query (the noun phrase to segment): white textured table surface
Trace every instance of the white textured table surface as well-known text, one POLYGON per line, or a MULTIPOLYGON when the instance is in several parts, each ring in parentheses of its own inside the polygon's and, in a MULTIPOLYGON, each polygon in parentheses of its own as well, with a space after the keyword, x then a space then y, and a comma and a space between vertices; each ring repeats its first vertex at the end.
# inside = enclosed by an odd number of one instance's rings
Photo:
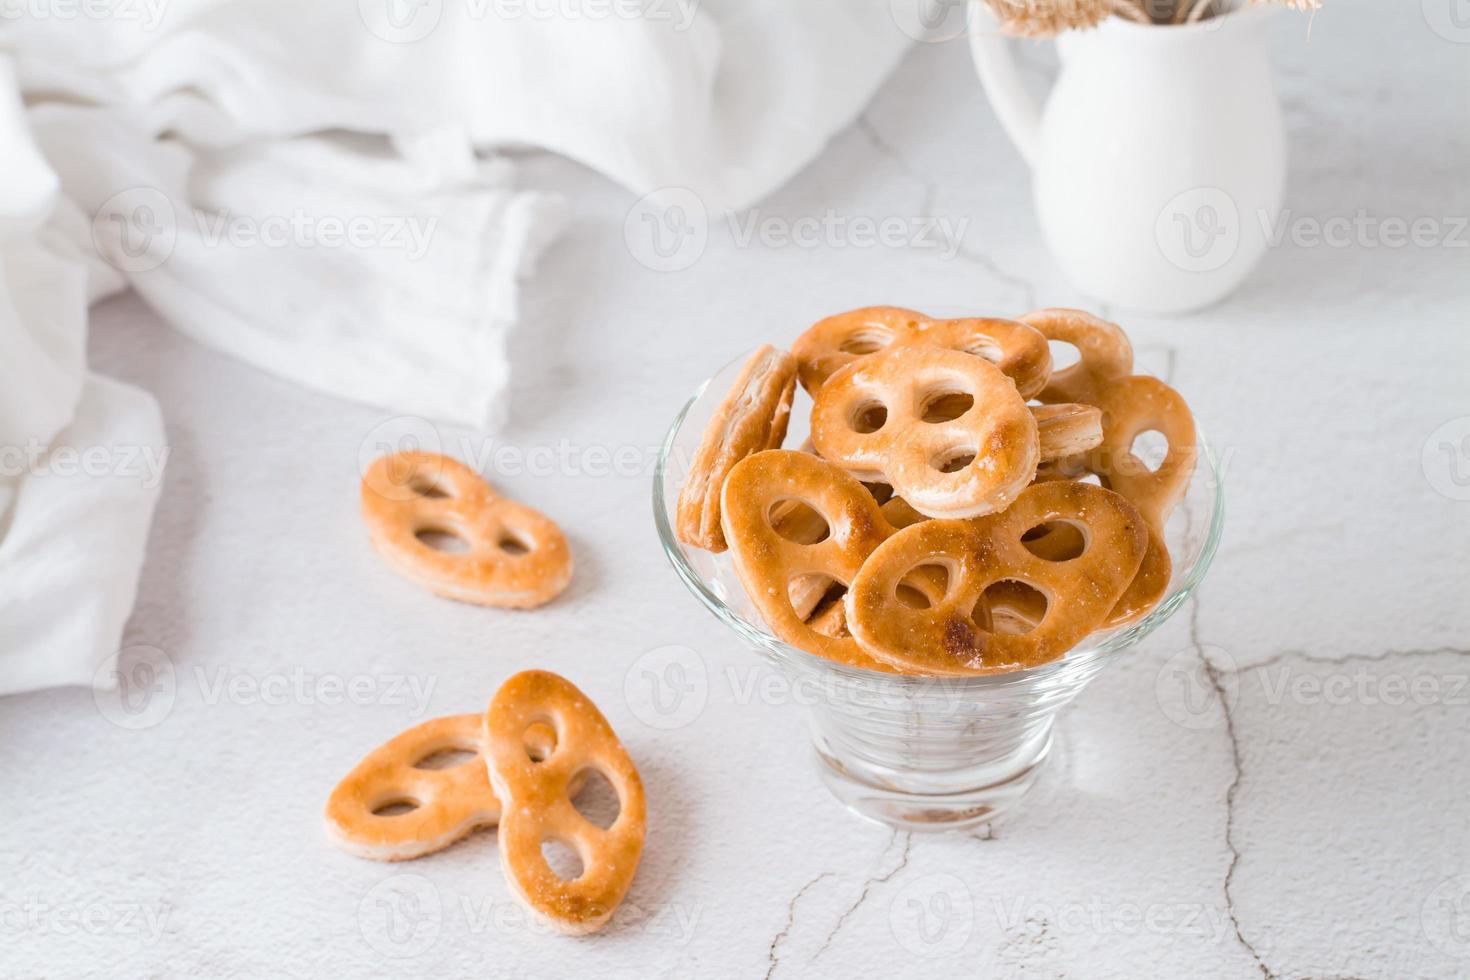
MULTIPOLYGON (((649 516, 649 450, 704 373, 764 339, 781 342, 821 314, 874 301, 1014 313, 1041 304, 1092 305, 1059 278, 1042 250, 1025 192, 1026 178, 977 89, 961 44, 922 46, 820 159, 758 210, 779 223, 805 217, 969 219, 965 250, 739 243, 739 222, 713 220, 707 250, 690 269, 658 274, 624 247, 628 195, 565 163, 533 156, 529 182, 570 188, 581 216, 528 290, 526 325, 514 342, 516 398, 506 454, 479 457, 507 493, 544 509, 569 533, 579 571, 567 595, 535 614, 490 611, 444 602, 408 586, 372 555, 356 511, 358 452, 385 414, 307 393, 181 340, 132 299, 103 307, 93 334, 96 366, 154 391, 173 446, 136 612, 126 636, 166 652, 172 670, 141 731, 115 725, 82 689, 9 698, 0 706, 0 974, 29 975, 934 975, 1375 977, 1470 975, 1470 48, 1426 27, 1433 4, 1331 3, 1306 40, 1304 19, 1280 18, 1276 57, 1294 154, 1287 204, 1297 216, 1433 217, 1451 240, 1440 247, 1286 246, 1227 304, 1170 322, 1116 313, 1140 347, 1140 361, 1181 388, 1227 461, 1225 543, 1198 603, 1117 661, 1060 722, 1060 750, 1042 785, 1007 823, 959 836, 902 836, 849 817, 813 775, 801 709, 677 582, 660 552, 649 516), (369 747, 430 715, 478 710, 512 671, 541 665, 581 684, 609 715, 642 770, 652 816, 642 868, 616 926, 601 937, 573 940, 546 934, 525 920, 498 871, 493 833, 395 867, 359 861, 329 848, 319 828, 327 790, 369 747), (681 728, 657 729, 638 658, 675 643, 696 658, 681 728), (619 446, 639 473, 590 475, 619 446)), ((493 451, 471 434, 441 428, 446 449, 493 451)))

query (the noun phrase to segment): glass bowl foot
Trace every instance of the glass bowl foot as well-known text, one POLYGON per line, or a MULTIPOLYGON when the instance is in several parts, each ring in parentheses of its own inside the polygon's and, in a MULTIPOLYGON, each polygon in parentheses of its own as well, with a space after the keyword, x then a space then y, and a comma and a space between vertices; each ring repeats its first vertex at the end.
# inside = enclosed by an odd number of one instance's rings
POLYGON ((887 780, 865 778, 824 749, 820 739, 816 743, 817 767, 824 784, 838 801, 861 817, 901 830, 917 832, 963 831, 998 819, 1008 814, 1034 786, 1041 775, 1052 746, 1052 738, 1050 732, 1036 747, 1000 773, 987 766, 982 783, 955 791, 947 787, 931 792, 915 787, 897 786, 887 780))

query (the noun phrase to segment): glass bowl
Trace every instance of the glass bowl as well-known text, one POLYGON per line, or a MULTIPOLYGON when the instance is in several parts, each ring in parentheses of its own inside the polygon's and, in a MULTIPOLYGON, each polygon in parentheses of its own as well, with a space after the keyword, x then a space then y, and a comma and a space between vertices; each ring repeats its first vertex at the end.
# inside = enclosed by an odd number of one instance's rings
MULTIPOLYGON (((898 676, 841 665, 782 642, 771 634, 745 593, 727 553, 718 555, 684 545, 673 532, 678 493, 707 423, 751 353, 747 351, 701 385, 674 419, 659 453, 653 484, 654 518, 663 549, 683 583, 714 615, 804 692, 819 774, 829 790, 847 807, 862 816, 905 830, 958 830, 995 819, 1013 807, 1037 780, 1051 747, 1054 719, 1117 653, 1138 643, 1176 612, 1201 582, 1216 551, 1224 521, 1219 466, 1200 432, 1198 466, 1186 496, 1170 519, 1165 535, 1173 561, 1173 577, 1167 594, 1149 614, 1130 626, 1093 634, 1057 661, 1010 673, 969 677, 898 676)), ((799 386, 785 446, 799 446, 808 433, 810 401, 799 386)))

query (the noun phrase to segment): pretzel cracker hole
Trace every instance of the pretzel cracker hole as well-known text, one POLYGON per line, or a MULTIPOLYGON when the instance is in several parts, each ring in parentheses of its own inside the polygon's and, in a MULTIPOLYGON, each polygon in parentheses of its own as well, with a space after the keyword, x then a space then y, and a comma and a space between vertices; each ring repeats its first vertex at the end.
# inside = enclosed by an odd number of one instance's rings
POLYGON ((574 881, 582 876, 586 866, 582 857, 573 844, 556 837, 549 837, 541 842, 542 857, 553 874, 564 881, 574 881))
POLYGON ((856 331, 848 337, 839 345, 838 349, 845 353, 861 356, 877 352, 890 344, 894 338, 890 331, 877 327, 871 327, 856 331))
POLYGON ((1023 635, 1038 627, 1045 617, 1049 604, 1046 595, 1026 582, 1014 579, 1004 579, 993 583, 984 590, 974 617, 982 629, 986 628, 981 615, 988 615, 990 622, 989 631, 997 634, 1023 635))
POLYGON ((971 446, 961 446, 947 449, 933 457, 931 461, 931 466, 940 473, 949 474, 959 472, 975 461, 977 454, 976 448, 971 446))
POLYGON ((945 562, 927 562, 914 566, 895 586, 894 597, 896 602, 911 609, 920 610, 928 609, 943 600, 948 591, 952 571, 945 562))
POLYGON ((1081 351, 1076 345, 1066 341, 1054 340, 1048 340, 1052 361, 1052 372, 1055 373, 1071 367, 1081 362, 1081 351))
POLYGON ((1140 465, 1149 472, 1157 472, 1166 458, 1170 448, 1168 438, 1156 428, 1148 428, 1136 434, 1131 443, 1130 452, 1140 465))
POLYGON ((1068 561, 1080 557, 1086 550, 1089 544, 1089 537, 1086 527, 1071 521, 1057 520, 1036 525, 1022 535, 1021 543, 1030 553, 1043 560, 1054 562, 1068 561))
POLYGON ((888 408, 878 399, 869 397, 857 401, 849 413, 848 419, 849 427, 855 432, 861 434, 870 434, 881 430, 888 421, 888 408))
POLYGON ((480 760, 476 750, 470 746, 452 745, 431 750, 412 764, 412 768, 422 770, 446 770, 480 760))
POLYGON ((467 554, 472 548, 466 536, 459 530, 444 524, 430 524, 419 528, 414 533, 414 537, 427 548, 434 551, 449 554, 467 554))
POLYGON ((415 494, 428 499, 446 499, 451 495, 440 483, 437 479, 415 469, 408 478, 408 486, 415 494))
POLYGON ((817 544, 828 539, 831 534, 831 526, 824 515, 807 501, 790 497, 774 500, 767 510, 767 521, 774 532, 784 539, 795 544, 807 546, 817 544))
POLYGON ((956 387, 940 385, 921 393, 916 413, 923 422, 933 424, 948 422, 961 418, 974 407, 975 400, 973 395, 956 387))
POLYGON ((506 554, 515 557, 528 554, 533 548, 532 543, 523 535, 514 531, 504 531, 497 540, 497 547, 506 554))
POLYGON ((411 797, 400 794, 396 794, 391 797, 374 805, 370 811, 374 817, 391 817, 405 815, 419 809, 421 802, 411 797))
POLYGON ((602 830, 607 830, 615 823, 621 811, 621 800, 614 786, 599 769, 588 766, 573 776, 571 786, 577 789, 570 795, 573 808, 587 821, 602 830))

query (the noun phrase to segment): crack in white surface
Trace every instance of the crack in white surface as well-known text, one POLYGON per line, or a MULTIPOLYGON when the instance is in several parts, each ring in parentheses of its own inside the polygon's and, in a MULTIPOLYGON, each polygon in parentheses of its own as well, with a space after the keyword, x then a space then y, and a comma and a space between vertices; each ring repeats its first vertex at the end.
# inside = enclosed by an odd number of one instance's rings
MULTIPOLYGON (((900 173, 919 184, 921 193, 918 217, 933 218, 938 185, 936 181, 917 169, 899 149, 881 134, 865 111, 855 120, 855 128, 864 134, 879 154, 888 159, 900 173)), ((954 250, 954 256, 980 268, 993 278, 1021 291, 1026 309, 1036 308, 1034 287, 1028 279, 1003 269, 987 254, 970 246, 962 237, 956 239, 946 230, 942 230, 948 244, 954 250)))
POLYGON ((1369 653, 1351 653, 1340 656, 1330 656, 1300 651, 1282 651, 1262 661, 1233 669, 1233 673, 1241 673, 1247 670, 1255 670, 1275 665, 1289 659, 1295 659, 1318 664, 1342 664, 1353 661, 1378 662, 1401 658, 1449 655, 1454 656, 1470 657, 1470 649, 1445 645, 1430 648, 1391 649, 1369 653))
POLYGON ((1242 853, 1235 837, 1237 795, 1244 778, 1239 737, 1231 704, 1223 680, 1226 674, 1240 675, 1247 671, 1261 669, 1293 659, 1308 663, 1338 665, 1353 661, 1380 662, 1411 657, 1449 656, 1470 657, 1470 648, 1445 645, 1436 647, 1397 649, 1329 656, 1300 651, 1281 651, 1258 663, 1222 668, 1211 662, 1205 653, 1199 630, 1199 601, 1197 597, 1191 601, 1189 624, 1190 641, 1220 702, 1231 756, 1232 778, 1226 791, 1225 842, 1231 856, 1222 886, 1225 900, 1225 910, 1237 939, 1252 958, 1264 980, 1276 980, 1280 975, 1266 963, 1260 950, 1245 937, 1236 909, 1233 888, 1242 853))
POLYGON ((1274 980, 1275 975, 1265 963, 1260 953, 1244 935, 1234 904, 1233 887, 1235 874, 1242 855, 1234 837, 1235 799, 1243 777, 1240 748, 1232 711, 1222 680, 1222 672, 1205 654, 1199 632, 1199 601, 1197 597, 1191 601, 1189 624, 1190 641, 1220 702, 1231 753, 1232 778, 1226 792, 1225 843, 1231 855, 1223 883, 1225 911, 1237 939, 1255 962, 1264 980, 1274 980))
MULTIPOLYGON (((912 835, 905 833, 904 844, 899 862, 887 872, 877 876, 871 876, 866 880, 858 897, 839 917, 833 927, 809 960, 813 963, 827 949, 847 920, 867 899, 874 886, 888 882, 908 865, 911 851, 912 835)), ((884 852, 886 853, 898 836, 898 831, 894 831, 884 852)))
POLYGON ((932 216, 934 202, 937 195, 937 182, 920 172, 908 161, 907 157, 881 134, 866 112, 857 117, 855 124, 856 128, 865 135, 877 151, 891 162, 899 172, 919 184, 922 194, 919 209, 921 217, 932 216))
POLYGON ((787 919, 784 927, 772 940, 768 948, 768 966, 765 976, 765 980, 769 980, 781 960, 776 951, 779 944, 788 937, 794 925, 797 904, 805 896, 808 891, 824 879, 831 877, 836 873, 829 871, 823 871, 803 885, 788 903, 787 919))

